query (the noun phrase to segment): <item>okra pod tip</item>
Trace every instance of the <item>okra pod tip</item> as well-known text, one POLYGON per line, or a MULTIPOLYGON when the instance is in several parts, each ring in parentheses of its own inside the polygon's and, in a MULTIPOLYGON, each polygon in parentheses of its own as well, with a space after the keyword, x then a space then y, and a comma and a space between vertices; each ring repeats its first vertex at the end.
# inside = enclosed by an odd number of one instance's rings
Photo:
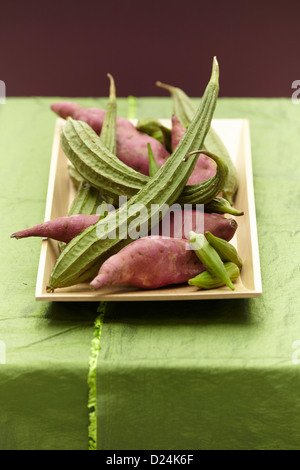
POLYGON ((209 243, 203 234, 199 234, 193 231, 190 231, 189 234, 190 245, 200 260, 209 272, 217 278, 221 279, 231 290, 236 290, 230 278, 227 273, 221 258, 217 252, 209 243))
POLYGON ((211 80, 215 81, 216 83, 219 79, 219 67, 218 62, 216 56, 213 57, 213 62, 212 73, 211 80))
POLYGON ((190 231, 189 234, 189 239, 191 247, 194 251, 202 249, 204 244, 205 238, 203 234, 197 234, 196 232, 192 231, 190 231))
POLYGON ((110 98, 116 98, 116 89, 114 80, 113 76, 109 73, 107 73, 107 77, 109 78, 110 82, 110 90, 109 92, 110 98))

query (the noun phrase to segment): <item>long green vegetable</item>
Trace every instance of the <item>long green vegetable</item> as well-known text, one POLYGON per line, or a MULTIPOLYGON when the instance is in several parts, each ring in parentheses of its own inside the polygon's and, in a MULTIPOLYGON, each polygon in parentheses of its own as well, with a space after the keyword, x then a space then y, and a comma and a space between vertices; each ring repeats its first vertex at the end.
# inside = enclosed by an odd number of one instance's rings
POLYGON ((142 174, 129 167, 125 164, 114 154, 109 149, 102 141, 100 137, 94 132, 88 124, 82 121, 75 120, 68 118, 62 130, 61 139, 61 145, 67 157, 73 164, 76 169, 90 185, 101 191, 104 195, 113 199, 115 205, 118 203, 119 196, 126 196, 129 198, 136 194, 149 181, 149 177, 142 174))
MULTIPOLYGON (((221 139, 211 126, 204 143, 204 147, 211 152, 221 157, 226 163, 228 167, 228 173, 225 185, 223 189, 223 197, 229 201, 232 205, 235 194, 238 188, 238 178, 236 169, 224 144, 221 139)), ((156 85, 167 90, 168 90, 172 97, 173 101, 173 112, 185 127, 189 126, 196 111, 196 108, 193 103, 183 90, 177 87, 162 83, 158 81, 156 85)))
MULTIPOLYGON (((79 173, 93 186, 100 190, 105 196, 112 198, 114 205, 118 205, 119 196, 125 196, 129 199, 135 195, 150 181, 149 177, 140 173, 129 167, 117 158, 103 143, 99 137, 90 127, 87 123, 69 118, 63 128, 61 138, 62 148, 79 173)), ((183 204, 201 204, 207 202, 215 197, 223 189, 228 169, 226 163, 216 155, 209 153, 203 150, 208 155, 217 163, 217 172, 213 177, 206 181, 193 185, 187 185, 178 197, 178 203, 183 204), (206 191, 208 186, 210 187, 209 199, 206 191), (205 197, 203 200, 203 193, 205 197)))
POLYGON ((206 238, 212 247, 216 250, 223 262, 232 262, 237 265, 241 270, 243 262, 236 249, 232 244, 218 237, 214 236, 211 232, 207 231, 205 234, 206 238))
POLYGON ((106 112, 101 132, 100 137, 105 146, 114 154, 116 154, 116 149, 117 145, 116 140, 116 127, 117 109, 116 90, 114 80, 111 74, 107 74, 110 80, 110 85, 109 98, 106 110, 106 112))
POLYGON ((73 165, 69 164, 68 167, 68 172, 73 184, 77 190, 79 187, 81 182, 85 180, 83 178, 74 167, 73 165))
MULTIPOLYGON (((189 279, 188 284, 190 285, 199 287, 201 289, 213 289, 221 287, 227 284, 222 280, 208 271, 205 271, 190 280, 189 279)), ((225 262, 224 267, 228 277, 231 282, 235 282, 239 276, 240 271, 237 265, 231 262, 225 262)))
POLYGON ((149 166, 149 176, 151 177, 155 175, 159 169, 159 167, 156 162, 151 148, 151 144, 149 142, 148 144, 148 148, 149 166))
MULTIPOLYGON (((99 207, 103 202, 112 202, 105 198, 99 190, 92 186, 78 173, 76 169, 71 167, 69 170, 70 175, 73 180, 78 182, 78 187, 70 208, 68 212, 69 216, 77 214, 91 215, 96 214, 99 207)), ((115 86, 113 77, 109 74, 108 75, 110 82, 110 88, 108 105, 100 138, 104 144, 114 152, 116 151, 116 115, 117 111, 116 94, 115 86)), ((59 247, 62 252, 65 248, 65 243, 59 242, 59 247)))
POLYGON ((200 260, 209 272, 218 279, 220 279, 229 287, 233 290, 235 289, 220 257, 216 250, 212 247, 203 234, 196 233, 192 231, 189 234, 190 244, 193 249, 200 260))
POLYGON ((204 140, 209 129, 215 108, 219 89, 218 79, 219 75, 219 67, 216 59, 214 57, 212 75, 205 91, 199 107, 188 129, 177 148, 167 161, 142 189, 127 202, 122 205, 118 210, 110 213, 103 219, 93 226, 87 229, 71 241, 58 259, 50 276, 49 285, 50 290, 59 287, 64 287, 89 280, 96 275, 102 263, 110 256, 132 241, 132 233, 142 228, 148 230, 160 220, 167 208, 177 200, 195 166, 197 155, 192 155, 187 161, 183 161, 186 155, 202 147, 204 140), (142 210, 137 218, 138 207, 142 210))
MULTIPOLYGON (((81 214, 91 215, 96 213, 99 206, 105 199, 102 193, 83 179, 80 183, 74 199, 70 208, 68 215, 81 214)), ((116 154, 116 123, 117 107, 116 92, 114 80, 111 74, 107 74, 110 81, 110 86, 109 97, 105 117, 100 136, 100 138, 104 144, 112 153, 116 154)))
POLYGON ((98 206, 105 200, 103 196, 100 191, 93 187, 86 181, 82 181, 79 186, 71 205, 68 215, 82 214, 89 215, 96 214, 98 206))
POLYGON ((240 216, 244 215, 244 212, 237 209, 232 206, 231 205, 228 200, 225 199, 221 197, 217 197, 213 199, 208 203, 207 204, 206 203, 204 208, 205 212, 208 212, 221 213, 226 214, 224 213, 230 214, 236 216, 240 216))

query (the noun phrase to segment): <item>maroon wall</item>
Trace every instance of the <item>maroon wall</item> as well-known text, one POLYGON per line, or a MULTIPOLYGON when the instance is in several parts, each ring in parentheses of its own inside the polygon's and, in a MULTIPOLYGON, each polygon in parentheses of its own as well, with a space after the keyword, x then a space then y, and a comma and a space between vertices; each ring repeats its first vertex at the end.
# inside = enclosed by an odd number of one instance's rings
POLYGON ((292 96, 291 83, 300 78, 299 29, 300 1, 296 0, 273 2, 267 0, 206 2, 197 0, 149 0, 145 2, 135 0, 113 1, 78 1, 64 0, 53 2, 27 0, 18 2, 7 1, 5 5, 0 4, 0 79, 6 82, 7 96, 106 96, 108 88, 107 71, 114 75, 119 96, 165 96, 164 92, 155 86, 156 79, 182 87, 192 96, 200 96, 210 73, 212 58, 216 54, 220 65, 220 96, 292 96))

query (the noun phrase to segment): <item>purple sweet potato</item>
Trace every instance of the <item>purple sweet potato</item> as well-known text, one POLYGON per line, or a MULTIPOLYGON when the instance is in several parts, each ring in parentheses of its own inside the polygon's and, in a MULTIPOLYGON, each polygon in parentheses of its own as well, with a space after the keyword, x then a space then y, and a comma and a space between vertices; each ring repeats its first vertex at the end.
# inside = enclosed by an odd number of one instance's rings
MULTIPOLYGON (((207 213, 198 212, 194 209, 188 209, 182 210, 170 211, 170 217, 165 216, 156 227, 152 228, 151 235, 156 235, 174 238, 181 238, 188 239, 188 235, 191 230, 204 234, 207 230, 217 237, 222 238, 227 241, 231 240, 235 233, 238 225, 235 219, 225 217, 221 214, 207 213), (204 226, 202 228, 201 216, 205 217, 203 221, 204 226)), ((69 243, 75 237, 88 227, 95 224, 99 218, 98 214, 87 215, 79 214, 62 217, 59 217, 12 234, 11 238, 18 238, 38 237, 51 238, 60 242, 69 243)))
POLYGON ((67 101, 62 102, 54 103, 51 107, 52 110, 61 117, 65 119, 69 116, 74 116, 74 115, 82 110, 81 106, 73 102, 67 101))
POLYGON ((221 214, 201 212, 194 209, 186 209, 182 210, 170 211, 169 215, 170 217, 165 216, 159 224, 159 228, 155 227, 151 233, 156 234, 156 231, 159 230, 159 235, 180 238, 188 239, 188 235, 191 230, 203 234, 207 231, 211 232, 213 235, 228 241, 232 239, 237 229, 238 225, 235 219, 225 217, 221 214))
POLYGON ((90 284, 92 288, 96 290, 108 286, 125 284, 134 286, 145 289, 152 289, 173 284, 181 284, 187 282, 191 277, 196 275, 205 270, 205 268, 199 260, 194 251, 189 249, 189 242, 186 240, 159 236, 157 237, 148 237, 137 239, 122 249, 103 263, 98 274, 90 284))
POLYGON ((17 232, 11 235, 11 238, 15 238, 17 239, 31 237, 31 236, 40 237, 51 238, 65 243, 69 243, 71 239, 79 234, 88 227, 96 223, 99 219, 99 215, 75 215, 56 218, 35 226, 34 227, 17 232))
POLYGON ((83 121, 87 123, 98 135, 100 135, 105 117, 106 111, 102 109, 95 108, 91 108, 85 109, 86 108, 82 108, 78 110, 71 116, 71 117, 77 120, 83 121))
MULTIPOLYGON (((200 154, 197 161, 194 169, 187 182, 187 185, 197 184, 210 178, 216 173, 216 165, 214 161, 204 154, 200 154)), ((171 133, 172 151, 175 150, 186 131, 186 129, 181 123, 177 116, 173 115, 172 118, 172 126, 171 133)))
MULTIPOLYGON (((209 231, 214 235, 227 241, 229 241, 234 235, 238 225, 234 219, 230 218, 225 218, 222 214, 207 213, 203 213, 204 221, 204 225, 203 229, 199 213, 195 210, 186 209, 182 210, 171 211, 169 220, 166 216, 157 226, 152 229, 151 234, 176 238, 188 239, 188 234, 190 230, 196 231, 198 233, 205 233, 205 231, 209 231), (170 223, 165 223, 166 219, 170 223)), ((51 238, 61 242, 68 243, 76 236, 88 227, 96 223, 99 218, 98 214, 92 215, 74 215, 57 218, 37 225, 28 229, 22 230, 11 235, 11 237, 16 239, 32 237, 38 237, 51 238)))
POLYGON ((186 128, 180 121, 176 115, 172 115, 172 119, 171 124, 172 124, 171 131, 171 143, 172 151, 174 151, 177 147, 181 139, 185 133, 186 132, 186 128))
MULTIPOLYGON (((166 161, 170 154, 160 142, 154 138, 138 131, 130 121, 121 117, 117 117, 116 124, 117 155, 120 160, 137 171, 149 176, 148 144, 149 142, 156 161, 160 167, 166 161)), ((52 104, 51 108, 55 113, 64 118, 71 117, 74 119, 81 120, 88 123, 94 130, 98 134, 100 134, 102 127, 106 111, 98 108, 83 108, 79 106, 69 102, 59 102, 52 104)))

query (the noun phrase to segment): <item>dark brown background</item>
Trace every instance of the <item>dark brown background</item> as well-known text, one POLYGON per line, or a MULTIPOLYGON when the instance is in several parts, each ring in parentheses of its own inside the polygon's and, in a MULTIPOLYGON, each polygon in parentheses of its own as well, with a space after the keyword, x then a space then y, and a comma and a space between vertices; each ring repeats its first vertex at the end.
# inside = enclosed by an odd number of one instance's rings
POLYGON ((217 56, 220 66, 220 96, 292 96, 291 83, 300 77, 300 55, 299 51, 300 35, 299 17, 300 0, 273 2, 267 0, 206 2, 193 0, 149 0, 145 2, 135 0, 119 1, 94 1, 76 2, 68 0, 47 2, 39 1, 0 2, 0 79, 6 82, 7 96, 106 96, 108 88, 107 72, 113 73, 117 86, 118 96, 166 96, 165 92, 155 86, 156 79, 185 88, 190 96, 200 96, 209 77, 213 55, 217 56))

